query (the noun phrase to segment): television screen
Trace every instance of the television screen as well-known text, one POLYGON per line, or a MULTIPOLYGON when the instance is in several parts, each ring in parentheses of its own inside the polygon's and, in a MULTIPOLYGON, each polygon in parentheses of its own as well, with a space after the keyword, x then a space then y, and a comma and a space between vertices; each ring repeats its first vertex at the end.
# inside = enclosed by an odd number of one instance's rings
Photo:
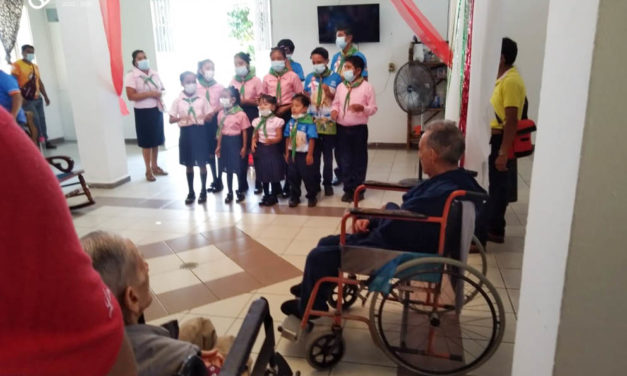
POLYGON ((353 36, 353 41, 357 43, 364 42, 380 42, 379 29, 379 4, 365 4, 363 5, 329 6, 318 6, 317 10, 318 16, 319 43, 335 43, 336 35, 336 28, 340 26, 347 26, 352 30, 353 36))

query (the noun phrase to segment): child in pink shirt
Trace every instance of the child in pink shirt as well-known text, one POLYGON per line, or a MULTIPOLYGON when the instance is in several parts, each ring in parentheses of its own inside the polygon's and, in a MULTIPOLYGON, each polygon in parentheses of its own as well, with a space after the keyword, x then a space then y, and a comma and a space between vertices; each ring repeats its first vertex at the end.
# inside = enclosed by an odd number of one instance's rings
POLYGON ((276 97, 278 102, 278 107, 275 114, 280 117, 285 121, 289 121, 291 117, 291 104, 293 96, 303 92, 303 85, 297 74, 286 68, 286 62, 287 58, 283 49, 277 48, 272 48, 270 55, 271 61, 271 67, 270 72, 263 78, 263 93, 276 97))
POLYGON ((211 115, 211 108, 209 103, 203 96, 199 96, 197 90, 196 76, 193 72, 185 71, 180 76, 181 85, 185 88, 173 103, 169 112, 169 123, 177 123, 180 128, 179 149, 179 156, 180 164, 186 166, 186 171, 189 193, 184 203, 189 204, 194 202, 196 197, 193 186, 194 175, 193 166, 200 167, 202 189, 197 203, 206 203, 206 184, 207 174, 206 165, 209 160, 208 140, 206 121, 211 115))
MULTIPOLYGON (((363 59, 358 56, 348 56, 345 61, 343 74, 345 81, 337 87, 336 93, 332 105, 331 119, 337 122, 337 151, 339 155, 344 194, 341 200, 345 202, 352 202, 355 189, 365 181, 368 157, 367 143, 368 139, 368 133, 367 122, 370 116, 376 114, 377 108, 373 87, 361 76, 365 66, 363 59)), ((363 200, 363 190, 359 198, 363 200)))
MULTIPOLYGON (((220 173, 223 171, 227 173, 227 183, 228 193, 225 199, 225 203, 231 203, 233 199, 233 188, 232 183, 234 174, 238 174, 238 184, 240 188, 246 177, 241 168, 242 160, 247 157, 247 150, 246 146, 247 138, 247 129, 251 127, 250 121, 240 106, 240 98, 239 91, 232 86, 223 90, 220 100, 221 105, 223 109, 218 113, 218 128, 217 135, 218 139, 216 153, 219 158, 218 164, 220 173)), ((245 200, 245 193, 238 191, 236 203, 245 200)))
POLYGON ((284 121, 273 113, 277 105, 277 99, 266 94, 262 94, 259 100, 259 111, 260 117, 254 120, 252 124, 254 129, 252 147, 254 158, 256 175, 263 187, 264 195, 260 203, 261 206, 272 206, 278 203, 277 195, 281 192, 280 181, 285 177, 285 165, 281 145, 284 121), (272 190, 270 193, 270 186, 272 186, 272 190))
POLYGON ((208 163, 212 174, 213 181, 207 191, 214 193, 222 191, 223 185, 216 170, 215 151, 217 144, 217 114, 220 109, 219 99, 224 87, 214 79, 215 71, 215 66, 212 60, 206 59, 199 62, 197 74, 199 85, 197 94, 205 98, 209 103, 211 107, 211 112, 209 117, 205 124, 208 130, 209 155, 209 159, 208 163))

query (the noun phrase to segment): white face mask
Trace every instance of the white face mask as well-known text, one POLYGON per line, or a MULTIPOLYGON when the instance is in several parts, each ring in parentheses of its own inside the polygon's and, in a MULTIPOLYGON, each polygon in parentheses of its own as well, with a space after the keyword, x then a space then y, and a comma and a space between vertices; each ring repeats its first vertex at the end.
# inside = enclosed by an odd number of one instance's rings
POLYGON ((284 68, 285 70, 285 61, 281 60, 274 60, 272 61, 271 62, 271 66, 274 71, 282 71, 284 68))
POLYGON ((247 75, 248 74, 248 70, 246 66, 236 66, 235 69, 236 75, 240 76, 242 77, 247 75))
POLYGON ((326 65, 324 64, 314 64, 313 67, 314 72, 317 74, 322 74, 326 69, 326 65))
POLYGON ((259 110, 259 115, 263 117, 266 117, 271 115, 272 114, 272 110, 270 109, 264 109, 258 108, 259 110))
POLYGON ((195 83, 189 83, 184 85, 184 92, 189 95, 192 95, 196 93, 197 88, 197 84, 195 83))
POLYGON ((344 79, 349 82, 351 82, 353 81, 355 77, 354 76, 354 71, 352 70, 345 70, 343 73, 344 79))
POLYGON ((337 36, 336 39, 336 46, 341 49, 343 49, 345 48, 347 44, 345 36, 337 36))
POLYGON ((220 98, 220 104, 225 108, 230 108, 231 106, 231 100, 228 98, 220 98))
POLYGON ((302 118, 306 115, 304 114, 293 114, 292 117, 293 119, 297 120, 302 118))
POLYGON ((33 53, 28 53, 25 58, 28 62, 32 62, 34 60, 35 56, 35 54, 33 53))
POLYGON ((138 60, 137 65, 138 69, 143 70, 145 71, 150 69, 150 64, 148 59, 144 59, 139 61, 138 60))
POLYGON ((287 59, 290 59, 291 61, 293 54, 286 54, 287 59))
POLYGON ((212 70, 205 70, 203 73, 203 78, 204 76, 205 80, 210 81, 214 78, 214 71, 212 70))

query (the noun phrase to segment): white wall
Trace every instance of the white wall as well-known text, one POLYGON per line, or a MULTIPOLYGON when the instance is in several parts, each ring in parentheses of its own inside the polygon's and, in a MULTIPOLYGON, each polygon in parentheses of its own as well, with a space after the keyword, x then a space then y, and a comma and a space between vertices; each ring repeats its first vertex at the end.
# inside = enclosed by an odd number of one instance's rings
POLYGON ((549 8, 542 84, 538 123, 552 126, 539 126, 530 191, 530 203, 525 242, 520 301, 513 366, 513 376, 543 376, 552 374, 558 330, 574 207, 578 179, 581 148, 585 121, 598 6, 599 0, 581 0, 574 8, 570 0, 551 0, 549 8))
MULTIPOLYGON (((398 14, 396 8, 388 1, 377 2, 360 0, 334 1, 318 1, 272 0, 272 39, 274 44, 282 38, 291 38, 297 47, 293 58, 302 64, 306 73, 311 72, 310 52, 319 45, 317 23, 317 6, 380 3, 380 43, 363 43, 358 46, 368 59, 369 82, 373 84, 377 96, 378 112, 369 122, 369 142, 404 143, 406 139, 407 120, 406 113, 399 108, 393 96, 393 83, 396 72, 388 73, 388 63, 393 62, 398 68, 407 62, 409 44, 414 34, 398 14)), ((416 4, 446 40, 448 9, 448 0, 420 0, 416 4)), ((338 51, 335 45, 323 44, 331 55, 338 51)))

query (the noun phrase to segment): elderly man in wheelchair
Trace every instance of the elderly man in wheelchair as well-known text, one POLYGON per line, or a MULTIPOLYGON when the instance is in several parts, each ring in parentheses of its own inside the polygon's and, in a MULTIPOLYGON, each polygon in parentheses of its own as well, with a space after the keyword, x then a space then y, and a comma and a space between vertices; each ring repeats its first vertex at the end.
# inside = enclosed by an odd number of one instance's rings
POLYGON ((483 363, 498 347, 504 331, 504 309, 497 292, 482 272, 466 264, 473 233, 480 227, 480 212, 486 198, 486 193, 468 171, 457 166, 465 150, 464 136, 452 121, 437 121, 428 125, 419 143, 419 157, 424 171, 430 178, 410 188, 393 184, 368 182, 357 190, 374 189, 405 191, 401 206, 390 202, 382 209, 352 208, 342 217, 342 234, 323 237, 307 257, 302 283, 292 287, 289 291, 297 298, 283 303, 281 309, 288 317, 280 328, 284 337, 296 340, 301 333, 312 329, 311 320, 324 316, 333 318, 332 331, 309 341, 307 359, 312 366, 321 369, 330 367, 339 362, 344 352, 344 342, 342 338, 342 320, 358 320, 367 324, 376 343, 390 358, 404 368, 424 375, 463 374, 483 363), (362 289, 368 291, 366 296, 360 295, 364 304, 372 293, 369 318, 344 313, 362 289), (353 234, 345 233, 348 219, 353 219, 353 234), (336 308, 335 312, 329 312, 328 302, 336 308), (354 274, 369 277, 358 281, 354 274))

